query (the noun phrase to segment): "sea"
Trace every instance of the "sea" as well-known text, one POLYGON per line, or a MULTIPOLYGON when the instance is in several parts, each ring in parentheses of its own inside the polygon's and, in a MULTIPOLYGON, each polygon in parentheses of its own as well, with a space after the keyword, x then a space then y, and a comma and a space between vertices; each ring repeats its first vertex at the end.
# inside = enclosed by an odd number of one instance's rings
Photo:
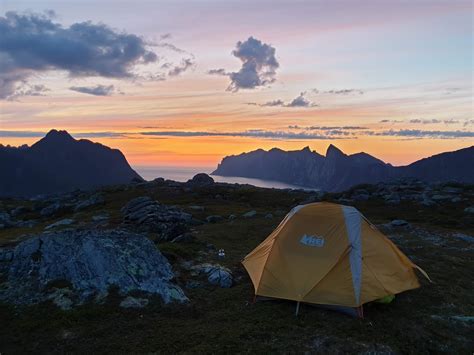
MULTIPOLYGON (((144 179, 149 181, 159 177, 180 182, 185 182, 192 178, 195 175, 199 173, 204 173, 209 174, 215 169, 211 167, 187 167, 165 166, 158 166, 154 167, 146 166, 132 166, 144 179)), ((282 182, 250 178, 227 176, 220 176, 212 175, 212 178, 217 182, 245 184, 253 185, 253 186, 266 188, 287 189, 313 190, 316 191, 319 189, 288 184, 282 182)))

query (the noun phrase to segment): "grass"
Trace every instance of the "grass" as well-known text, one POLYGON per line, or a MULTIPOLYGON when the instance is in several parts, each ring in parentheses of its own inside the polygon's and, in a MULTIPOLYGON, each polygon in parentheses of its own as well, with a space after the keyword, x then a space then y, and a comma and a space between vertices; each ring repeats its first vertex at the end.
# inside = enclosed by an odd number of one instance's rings
MULTIPOLYGON (((152 298, 149 306, 140 310, 127 310, 117 307, 121 299, 113 292, 104 304, 88 304, 69 311, 62 311, 48 303, 27 307, 0 306, 0 353, 131 353, 175 353, 179 352, 218 353, 250 352, 263 353, 295 353, 309 352, 338 353, 356 352, 371 353, 473 353, 473 323, 452 320, 451 315, 474 316, 473 248, 466 241, 449 238, 452 232, 473 233, 471 221, 460 218, 462 211, 454 208, 427 208, 407 203, 397 206, 387 206, 380 201, 366 201, 355 204, 373 223, 386 223, 395 218, 407 219, 416 229, 397 232, 394 240, 406 254, 427 271, 435 283, 430 284, 420 277, 422 288, 398 295, 391 305, 371 304, 365 306, 365 319, 361 320, 308 305, 301 306, 299 317, 294 317, 295 303, 288 301, 265 301, 252 304, 253 286, 239 261, 273 230, 283 217, 281 213, 309 198, 305 192, 288 192, 248 187, 232 190, 224 186, 185 191, 180 187, 171 189, 163 184, 152 184, 121 191, 106 191, 106 204, 75 216, 78 222, 88 222, 93 215, 105 211, 111 215, 110 227, 118 226, 121 220, 120 208, 133 197, 148 195, 163 203, 177 205, 203 221, 209 214, 226 217, 220 222, 192 227, 193 241, 181 244, 163 243, 158 245, 178 272, 177 281, 183 287, 190 276, 181 266, 183 261, 193 259, 202 262, 218 262, 232 269, 237 282, 231 289, 222 289, 209 286, 185 291, 190 300, 190 304, 163 306, 159 298, 152 298), (438 243, 418 237, 418 228, 442 241, 438 243), (212 246, 226 249, 226 259, 218 259, 212 246), (257 210, 257 217, 247 219, 240 216, 249 210, 257 210), (191 205, 204 206, 204 212, 190 209, 191 205), (231 213, 240 217, 234 220, 226 219, 231 213), (263 216, 270 212, 275 217, 268 219, 263 216)), ((0 240, 7 241, 19 231, 12 229, 0 231, 0 240)), ((44 219, 34 232, 55 219, 44 219)))

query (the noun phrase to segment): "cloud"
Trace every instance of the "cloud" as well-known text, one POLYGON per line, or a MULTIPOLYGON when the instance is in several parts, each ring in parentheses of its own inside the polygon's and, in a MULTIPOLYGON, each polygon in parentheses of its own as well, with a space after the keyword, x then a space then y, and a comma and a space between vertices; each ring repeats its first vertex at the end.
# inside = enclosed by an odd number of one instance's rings
POLYGON ((408 122, 416 124, 437 124, 442 122, 441 120, 437 119, 412 119, 408 122))
POLYGON ((40 84, 34 85, 30 85, 26 82, 22 82, 14 91, 7 99, 10 100, 16 100, 21 97, 30 96, 46 96, 45 93, 51 90, 44 85, 40 84))
POLYGON ((98 86, 90 87, 80 87, 74 86, 69 88, 70 90, 82 93, 87 94, 98 96, 111 96, 114 92, 115 90, 114 85, 96 85, 98 86))
POLYGON ((387 130, 378 132, 370 131, 363 132, 368 135, 381 136, 398 136, 402 137, 423 138, 474 138, 474 132, 470 131, 463 131, 459 130, 453 131, 443 131, 427 130, 405 129, 399 130, 387 130))
POLYGON ((227 72, 223 69, 215 69, 207 71, 209 74, 220 75, 224 75, 229 77, 231 81, 227 90, 236 92, 241 89, 253 89, 273 83, 276 79, 276 70, 280 66, 275 55, 276 49, 268 44, 264 43, 254 37, 250 37, 245 41, 241 41, 237 42, 236 47, 232 52, 235 57, 241 60, 242 66, 238 72, 227 72))
POLYGON ((443 123, 448 125, 449 124, 457 124, 461 122, 459 120, 451 119, 446 119, 448 120, 444 120, 443 123))
POLYGON ((189 68, 193 68, 195 65, 193 58, 184 58, 186 59, 182 59, 181 63, 173 68, 168 73, 169 76, 177 76, 188 70, 189 68))
POLYGON ((312 92, 316 94, 322 94, 341 95, 349 95, 356 94, 361 95, 365 92, 359 89, 347 89, 333 90, 321 91, 317 89, 312 89, 312 92))
POLYGON ((335 129, 339 130, 343 129, 344 130, 359 130, 364 129, 367 127, 357 126, 311 126, 304 129, 309 130, 335 130, 335 129))
POLYGON ((26 81, 29 77, 36 73, 50 71, 65 71, 71 77, 90 77, 94 76, 110 78, 132 78, 137 76, 134 70, 138 65, 153 63, 158 61, 158 56, 149 49, 149 44, 142 38, 136 35, 117 31, 103 24, 94 24, 90 22, 74 23, 68 27, 63 27, 60 23, 53 22, 52 18, 42 14, 20 14, 16 12, 7 12, 5 16, 0 18, 0 94, 0 98, 6 98, 13 95, 19 83, 26 81))
POLYGON ((227 76, 231 73, 226 72, 226 70, 222 68, 218 69, 212 69, 207 71, 207 73, 211 75, 216 75, 227 76))
POLYGON ((140 134, 147 136, 161 136, 184 137, 193 137, 214 136, 237 137, 261 138, 272 139, 302 140, 319 139, 338 139, 337 134, 332 135, 330 134, 319 134, 303 132, 295 133, 293 132, 281 131, 251 130, 236 132, 220 132, 198 131, 165 131, 143 132, 140 134))
POLYGON ((253 105, 257 105, 263 107, 277 107, 302 108, 315 107, 319 106, 315 103, 310 101, 305 97, 306 93, 307 92, 302 92, 302 93, 291 101, 287 103, 280 99, 269 101, 263 104, 252 103, 248 103, 248 104, 253 105))

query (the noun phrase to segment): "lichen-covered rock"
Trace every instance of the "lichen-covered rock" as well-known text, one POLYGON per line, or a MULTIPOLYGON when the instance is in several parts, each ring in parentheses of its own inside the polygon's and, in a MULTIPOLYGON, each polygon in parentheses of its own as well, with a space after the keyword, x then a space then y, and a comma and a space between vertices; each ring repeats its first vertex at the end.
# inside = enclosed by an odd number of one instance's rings
POLYGON ((184 212, 178 208, 161 204, 147 196, 143 196, 134 199, 128 202, 121 210, 124 217, 124 224, 133 226, 140 231, 159 233, 161 240, 171 240, 187 231, 188 225, 192 219, 192 215, 184 212))
POLYGON ((175 277, 167 260, 149 239, 142 235, 119 231, 69 231, 38 235, 17 245, 14 250, 7 273, 7 282, 0 290, 0 299, 14 303, 34 303, 43 301, 51 298, 50 284, 59 280, 67 282, 80 303, 87 301, 91 296, 105 296, 111 286, 117 287, 121 295, 136 290, 159 295, 165 303, 176 301, 183 302, 187 300, 182 290, 170 281, 175 277))
POLYGON ((232 273, 229 269, 222 266, 218 264, 212 264, 207 263, 203 264, 197 265, 191 267, 192 272, 196 274, 205 274, 209 283, 213 285, 216 285, 222 288, 230 288, 233 284, 233 277, 232 273))
POLYGON ((147 306, 149 302, 149 300, 144 298, 138 298, 130 296, 121 301, 120 306, 120 307, 125 308, 143 308, 147 306))

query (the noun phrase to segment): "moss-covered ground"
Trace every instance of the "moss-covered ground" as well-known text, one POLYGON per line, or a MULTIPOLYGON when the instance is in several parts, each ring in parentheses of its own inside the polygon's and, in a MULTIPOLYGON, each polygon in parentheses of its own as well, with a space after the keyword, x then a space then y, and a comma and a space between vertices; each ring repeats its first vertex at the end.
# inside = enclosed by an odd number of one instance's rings
MULTIPOLYGON (((464 207, 473 203, 472 193, 464 203, 426 208, 408 201, 394 207, 379 200, 372 200, 354 204, 375 224, 383 224, 395 219, 406 219, 413 227, 393 232, 395 243, 430 275, 434 283, 429 283, 421 277, 422 288, 401 294, 389 305, 371 304, 365 305, 365 319, 358 319, 308 305, 302 305, 298 318, 294 315, 295 303, 288 301, 264 301, 253 304, 253 286, 239 261, 272 231, 290 208, 308 199, 309 193, 242 187, 237 189, 222 185, 189 190, 181 186, 172 187, 162 183, 135 186, 127 189, 113 188, 105 190, 106 203, 72 216, 72 212, 46 219, 40 219, 36 211, 27 217, 39 219, 40 223, 35 228, 13 228, 0 231, 0 243, 7 247, 30 235, 41 231, 47 225, 66 217, 73 217, 80 228, 86 228, 92 216, 104 212, 110 215, 109 225, 102 228, 114 228, 121 223, 120 208, 132 198, 145 195, 155 197, 159 202, 179 206, 201 220, 210 215, 222 215, 224 219, 216 223, 206 223, 192 227, 194 241, 182 243, 157 243, 158 247, 169 259, 177 273, 176 281, 183 287, 190 301, 187 305, 162 305, 159 299, 152 299, 150 305, 142 309, 123 309, 118 306, 120 299, 113 291, 104 304, 90 304, 63 311, 48 303, 25 307, 0 305, 0 353, 197 353, 304 353, 460 353, 471 354, 474 350, 474 282, 473 243, 452 236, 456 233, 474 236, 474 221, 463 212, 464 207), (207 286, 191 289, 184 288, 189 276, 181 266, 185 260, 199 260, 203 262, 218 262, 230 268, 236 279, 236 283, 230 290, 207 286), (226 258, 217 260, 214 249, 226 249, 226 258), (241 214, 256 209, 257 216, 245 219, 241 214), (192 205, 204 206, 203 212, 190 209, 192 205), (232 221, 226 217, 233 213, 238 217, 232 221), (273 218, 265 217, 270 212, 273 218)), ((32 202, 5 200, 0 203, 7 209, 32 202)), ((326 196, 330 200, 339 195, 326 196)))

